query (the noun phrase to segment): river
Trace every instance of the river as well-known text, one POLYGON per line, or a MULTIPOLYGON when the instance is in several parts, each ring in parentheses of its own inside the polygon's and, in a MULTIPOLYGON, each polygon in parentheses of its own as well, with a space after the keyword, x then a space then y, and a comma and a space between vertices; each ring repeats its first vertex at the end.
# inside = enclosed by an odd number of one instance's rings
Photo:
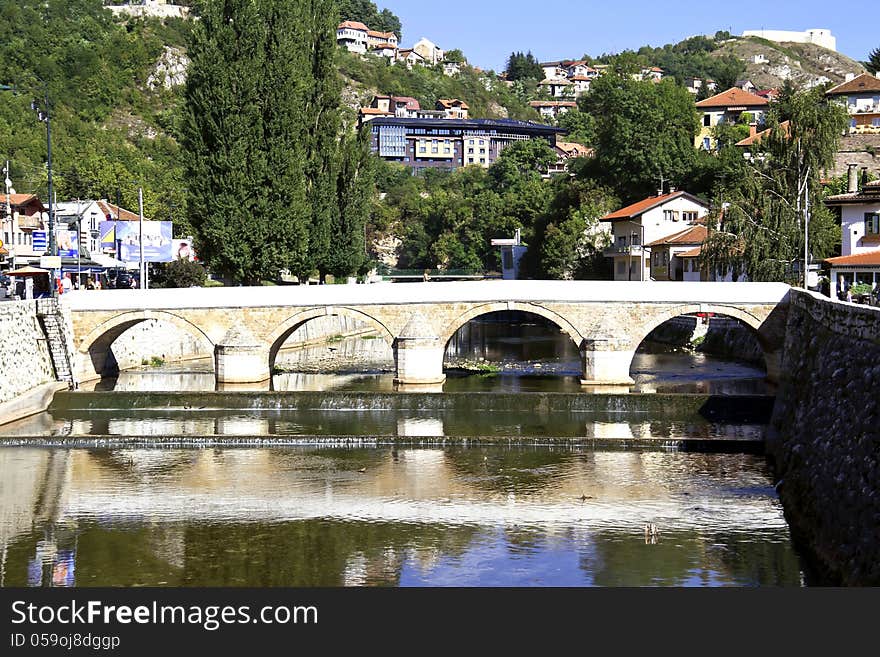
MULTIPOLYGON (((216 393, 208 361, 138 369, 91 387, 99 393, 72 393, 48 412, 0 429, 0 504, 1 586, 800 586, 812 583, 793 545, 769 467, 759 450, 764 421, 735 414, 719 419, 674 402, 700 395, 763 395, 772 392, 755 366, 656 346, 636 356, 632 389, 596 408, 580 388, 577 350, 568 339, 531 324, 514 335, 486 324, 455 341, 446 355, 450 376, 442 390, 422 397, 393 392, 392 375, 381 366, 381 347, 368 346, 370 365, 350 363, 337 374, 278 373, 271 382, 275 392, 216 393), (150 389, 170 394, 149 399, 150 389)), ((350 349, 337 341, 311 349, 333 354, 350 349)))

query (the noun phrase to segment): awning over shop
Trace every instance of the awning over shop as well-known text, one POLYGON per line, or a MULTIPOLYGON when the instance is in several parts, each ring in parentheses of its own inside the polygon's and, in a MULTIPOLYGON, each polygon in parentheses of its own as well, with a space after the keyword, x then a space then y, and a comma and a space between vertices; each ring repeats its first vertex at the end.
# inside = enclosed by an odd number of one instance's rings
POLYGON ((11 276, 22 277, 36 276, 49 274, 51 271, 44 269, 30 266, 26 266, 21 268, 7 272, 7 275, 11 276))

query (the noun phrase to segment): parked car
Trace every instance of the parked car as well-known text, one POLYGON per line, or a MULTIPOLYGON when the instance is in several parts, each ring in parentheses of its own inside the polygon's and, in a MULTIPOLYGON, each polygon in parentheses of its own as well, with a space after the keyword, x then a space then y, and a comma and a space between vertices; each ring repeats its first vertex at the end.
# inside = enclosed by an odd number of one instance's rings
POLYGON ((131 289, 136 287, 135 278, 130 274, 125 272, 121 272, 115 278, 113 286, 116 289, 131 289))

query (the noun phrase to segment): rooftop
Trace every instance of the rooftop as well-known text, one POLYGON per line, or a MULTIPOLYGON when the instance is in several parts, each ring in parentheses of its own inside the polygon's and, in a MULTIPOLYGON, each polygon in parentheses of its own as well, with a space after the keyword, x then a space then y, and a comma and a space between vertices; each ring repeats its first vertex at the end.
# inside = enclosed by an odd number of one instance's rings
POLYGON ((865 73, 847 82, 845 82, 827 91, 825 96, 832 96, 865 93, 880 92, 880 79, 872 75, 865 73))
POLYGON ((657 240, 646 245, 646 246, 685 245, 702 244, 707 239, 708 231, 706 225, 691 226, 684 230, 657 240))
POLYGON ((737 107, 741 106, 750 107, 759 107, 768 106, 769 100, 735 87, 696 103, 696 107, 702 109, 737 107))
POLYGON ((509 119, 432 119, 390 117, 374 119, 370 124, 377 127, 382 125, 435 128, 450 128, 480 130, 519 130, 547 136, 565 133, 563 129, 543 124, 509 119))
POLYGON ((824 262, 829 263, 834 266, 880 266, 880 249, 875 250, 853 255, 826 259, 824 262))
MULTIPOLYGON (((736 143, 735 145, 741 147, 747 147, 761 142, 765 137, 769 137, 772 132, 773 128, 768 128, 736 143)), ((778 126, 787 138, 790 134, 790 130, 791 126, 790 121, 784 121, 778 126)))
POLYGON ((685 197, 704 206, 706 204, 696 197, 684 191, 678 191, 676 192, 648 198, 609 214, 601 218, 601 221, 610 221, 631 219, 639 216, 653 209, 670 201, 681 197, 685 197))

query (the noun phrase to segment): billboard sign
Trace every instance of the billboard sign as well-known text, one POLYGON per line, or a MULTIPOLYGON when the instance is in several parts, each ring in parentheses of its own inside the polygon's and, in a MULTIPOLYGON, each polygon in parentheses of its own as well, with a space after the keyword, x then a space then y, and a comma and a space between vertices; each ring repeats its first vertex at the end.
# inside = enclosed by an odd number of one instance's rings
POLYGON ((32 236, 32 247, 34 252, 38 253, 42 253, 46 251, 48 247, 47 231, 33 231, 32 236))
POLYGON ((181 259, 193 262, 197 260, 196 254, 193 247, 193 239, 191 238, 176 239, 173 243, 174 249, 174 259, 181 259))
MULTIPOLYGON (((120 221, 120 222, 105 221, 100 223, 99 229, 102 249, 115 249, 117 253, 117 258, 127 263, 140 262, 140 246, 141 222, 120 221)), ((143 221, 143 257, 145 262, 170 262, 175 258, 174 247, 180 245, 172 240, 172 222, 163 222, 143 221)))
POLYGON ((61 229, 56 231, 58 255, 63 258, 74 258, 78 257, 79 249, 79 234, 74 230, 61 229))

